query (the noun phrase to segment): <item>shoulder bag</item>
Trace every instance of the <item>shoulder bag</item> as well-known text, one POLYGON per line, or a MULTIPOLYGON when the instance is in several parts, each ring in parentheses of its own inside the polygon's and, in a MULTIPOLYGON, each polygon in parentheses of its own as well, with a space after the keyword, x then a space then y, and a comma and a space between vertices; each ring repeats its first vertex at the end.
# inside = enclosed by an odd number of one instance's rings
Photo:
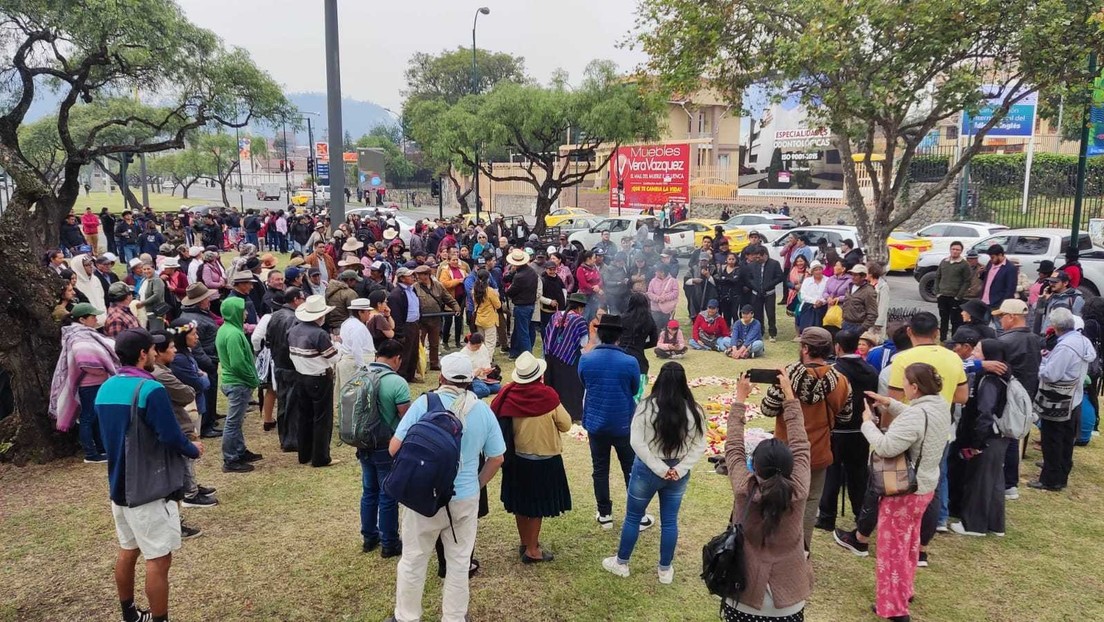
POLYGON ((888 458, 879 456, 876 452, 872 452, 869 461, 870 485, 878 496, 897 496, 915 493, 918 487, 917 474, 916 468, 921 464, 928 420, 926 412, 924 418, 924 431, 921 437, 920 451, 915 462, 911 460, 908 454, 908 448, 899 455, 888 458))

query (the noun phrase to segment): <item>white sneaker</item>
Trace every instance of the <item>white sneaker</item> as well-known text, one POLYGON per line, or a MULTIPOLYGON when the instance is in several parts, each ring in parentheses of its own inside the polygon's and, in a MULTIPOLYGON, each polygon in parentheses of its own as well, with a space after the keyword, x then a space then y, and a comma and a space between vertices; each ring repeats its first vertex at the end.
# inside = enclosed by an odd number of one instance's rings
POLYGON ((776 337, 772 336, 770 337, 769 338, 769 342, 773 343, 776 342, 776 337))
POLYGON ((970 536, 979 537, 984 537, 986 534, 978 532, 967 531, 964 527, 960 522, 950 524, 950 531, 958 535, 970 536))
POLYGON ((947 533, 949 530, 947 522, 941 522, 936 527, 936 532, 941 533, 947 533))
POLYGON ((669 585, 673 582, 674 574, 673 565, 666 570, 658 569, 658 579, 661 584, 669 585))
POLYGON ((596 520, 602 529, 612 529, 613 525, 613 519, 612 515, 603 515, 599 513, 596 516, 596 520))
POLYGON ((616 556, 604 558, 602 565, 605 570, 620 577, 630 577, 630 568, 625 564, 619 563, 616 556))
POLYGON ((643 531, 651 527, 655 524, 655 520, 653 516, 649 514, 645 514, 640 521, 639 530, 643 531))
POLYGON ((1005 490, 1005 500, 1018 500, 1020 497, 1018 490, 1018 487, 1012 487, 1005 490))
POLYGON ((990 531, 989 533, 997 537, 1005 537, 1006 533, 1004 532, 1000 532, 990 531))

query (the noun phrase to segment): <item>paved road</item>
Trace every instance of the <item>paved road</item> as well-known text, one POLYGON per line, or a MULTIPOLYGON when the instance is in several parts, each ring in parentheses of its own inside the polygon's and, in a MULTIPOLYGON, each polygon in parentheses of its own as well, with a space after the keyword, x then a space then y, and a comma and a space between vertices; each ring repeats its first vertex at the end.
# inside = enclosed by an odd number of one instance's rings
POLYGON ((912 275, 898 275, 894 274, 887 277, 890 286, 891 298, 890 308, 903 307, 911 307, 938 313, 937 306, 933 303, 924 302, 919 293, 918 283, 912 275))

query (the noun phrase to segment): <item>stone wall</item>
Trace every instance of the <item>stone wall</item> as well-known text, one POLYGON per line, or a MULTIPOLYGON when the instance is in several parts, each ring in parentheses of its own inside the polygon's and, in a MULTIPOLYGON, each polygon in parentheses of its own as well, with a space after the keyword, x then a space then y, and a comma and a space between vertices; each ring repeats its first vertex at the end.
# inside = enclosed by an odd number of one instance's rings
MULTIPOLYGON (((491 208, 494 212, 509 216, 519 215, 522 216, 533 216, 536 208, 536 200, 535 196, 503 194, 496 194, 491 201, 491 208)), ((559 208, 560 202, 556 201, 549 210, 554 210, 559 208)))
MULTIPOLYGON (((936 222, 954 220, 957 214, 958 190, 960 185, 957 178, 942 191, 926 203, 909 219, 899 228, 906 231, 915 231, 936 222)), ((934 183, 913 183, 905 190, 909 197, 918 197, 930 187, 937 185, 934 183)))

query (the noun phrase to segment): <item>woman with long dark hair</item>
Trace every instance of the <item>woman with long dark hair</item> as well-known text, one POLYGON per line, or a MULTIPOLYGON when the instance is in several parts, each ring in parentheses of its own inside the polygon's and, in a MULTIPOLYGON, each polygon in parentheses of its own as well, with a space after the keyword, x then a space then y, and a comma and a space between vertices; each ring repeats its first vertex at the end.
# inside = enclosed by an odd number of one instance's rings
POLYGON ((805 600, 812 591, 813 577, 811 564, 805 553, 803 518, 811 481, 810 448, 800 401, 796 398, 788 373, 779 369, 778 381, 783 397, 783 418, 787 431, 787 443, 775 438, 762 441, 754 449, 749 473, 744 440, 744 429, 747 409, 746 402, 752 388, 749 376, 743 375, 737 383, 736 399, 728 414, 725 459, 734 494, 732 519, 742 523, 744 531, 744 550, 748 582, 738 602, 727 598, 722 605, 721 618, 727 622, 801 622, 804 618, 805 600))
POLYGON ((642 377, 640 394, 636 397, 639 399, 643 395, 649 370, 649 363, 645 355, 646 351, 654 347, 658 341, 658 329, 651 313, 649 300, 644 293, 634 292, 629 295, 627 305, 621 316, 623 331, 617 345, 636 358, 639 364, 642 377))
MULTIPOLYGON (((997 418, 1001 417, 1007 400, 1007 393, 1011 372, 1007 369, 1001 374, 983 369, 974 378, 969 399, 963 408, 961 419, 956 428, 952 460, 964 462, 960 502, 952 505, 962 522, 950 525, 951 531, 963 535, 983 536, 990 532, 1005 535, 1005 503, 1003 465, 1009 439, 1003 437, 993 429, 997 418)), ((1005 344, 995 339, 986 339, 979 342, 983 360, 1006 362, 1005 344)))
POLYGON ((705 425, 703 408, 696 402, 687 382, 684 368, 678 362, 668 362, 663 365, 650 395, 639 403, 631 425, 630 442, 636 455, 629 480, 626 514, 617 555, 603 560, 603 567, 609 572, 624 577, 629 575, 628 563, 640 532, 640 523, 652 498, 659 495, 661 523, 661 537, 658 576, 661 583, 668 584, 673 581, 673 558, 678 538, 678 514, 693 465, 701 458, 705 448, 705 425))

